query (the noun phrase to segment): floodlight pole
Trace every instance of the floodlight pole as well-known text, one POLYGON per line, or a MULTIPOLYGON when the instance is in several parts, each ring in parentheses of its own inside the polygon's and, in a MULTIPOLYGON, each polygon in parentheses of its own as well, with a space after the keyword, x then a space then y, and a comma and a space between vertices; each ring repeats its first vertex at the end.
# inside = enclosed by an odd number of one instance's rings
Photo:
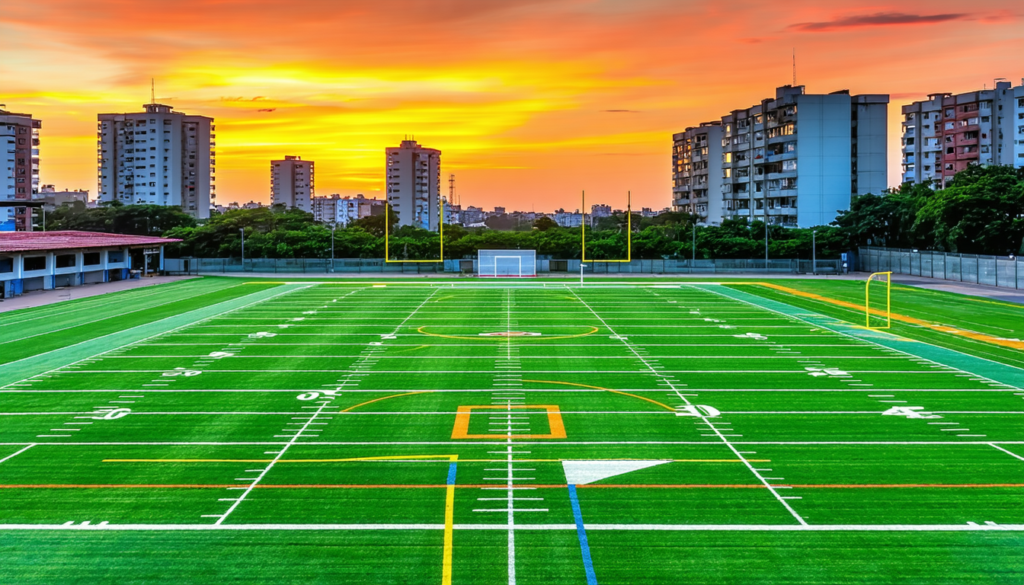
POLYGON ((816 275, 816 230, 812 230, 812 275, 816 275))
POLYGON ((241 240, 241 262, 242 270, 244 273, 244 228, 240 228, 241 240))
POLYGON ((331 251, 331 257, 330 272, 334 273, 335 244, 335 237, 336 223, 332 223, 331 251))
POLYGON ((581 262, 580 267, 580 287, 582 288, 584 284, 584 268, 588 266, 586 265, 581 262))

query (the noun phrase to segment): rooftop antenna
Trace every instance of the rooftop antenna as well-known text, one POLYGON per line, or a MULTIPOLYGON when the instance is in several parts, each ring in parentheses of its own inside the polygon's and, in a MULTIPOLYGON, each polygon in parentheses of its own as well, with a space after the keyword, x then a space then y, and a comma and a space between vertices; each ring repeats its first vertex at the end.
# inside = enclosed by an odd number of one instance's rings
POLYGON ((155 78, 151 78, 151 104, 155 104, 155 78))
POLYGON ((455 176, 452 172, 449 176, 449 202, 453 205, 459 205, 459 202, 456 196, 455 185, 455 176))
POLYGON ((796 72, 796 67, 795 46, 792 53, 792 73, 793 79, 792 83, 795 88, 797 83, 796 72))

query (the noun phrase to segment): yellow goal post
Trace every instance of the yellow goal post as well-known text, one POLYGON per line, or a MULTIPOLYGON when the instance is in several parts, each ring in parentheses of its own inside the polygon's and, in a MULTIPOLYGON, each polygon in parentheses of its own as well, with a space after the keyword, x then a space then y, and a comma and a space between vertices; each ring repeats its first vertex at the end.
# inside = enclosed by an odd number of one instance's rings
MULTIPOLYGON (((870 275, 867 279, 865 289, 865 326, 869 329, 889 329, 891 326, 891 278, 892 272, 878 272, 870 275), (885 306, 884 315, 882 313, 881 309, 872 309, 871 305, 872 283, 877 282, 884 283, 885 306), (873 310, 878 316, 884 316, 885 322, 885 326, 872 326, 872 314, 873 310)), ((876 295, 879 294, 876 290, 876 295)))

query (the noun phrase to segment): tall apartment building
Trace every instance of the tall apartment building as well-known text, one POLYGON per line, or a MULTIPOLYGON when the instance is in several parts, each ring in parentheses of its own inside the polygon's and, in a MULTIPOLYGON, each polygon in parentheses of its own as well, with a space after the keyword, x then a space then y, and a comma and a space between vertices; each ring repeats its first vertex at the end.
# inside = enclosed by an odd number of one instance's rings
POLYGON ((282 204, 289 208, 296 208, 311 213, 311 203, 315 192, 314 187, 314 161, 303 161, 300 156, 285 156, 283 160, 277 160, 271 161, 271 205, 282 204))
POLYGON ((735 110, 718 121, 704 123, 673 136, 673 178, 674 204, 677 210, 698 214, 704 222, 713 224, 736 218, 761 219, 777 225, 808 227, 831 223, 840 210, 848 210, 853 195, 871 192, 879 193, 887 188, 886 133, 888 95, 850 95, 846 90, 825 94, 806 94, 803 85, 777 87, 776 96, 746 109, 735 110))
POLYGON ((384 214, 384 201, 373 198, 366 198, 363 194, 358 194, 352 197, 342 197, 338 194, 334 194, 328 197, 313 197, 312 202, 312 212, 316 221, 323 223, 339 225, 343 227, 355 220, 384 214))
POLYGON ((976 91, 960 94, 942 93, 930 94, 927 99, 902 106, 902 147, 903 181, 913 183, 931 182, 937 188, 945 187, 955 174, 972 164, 1024 167, 1024 79, 1021 85, 1013 88, 1011 82, 997 82, 995 89, 976 91))
POLYGON ((441 151, 420 146, 415 140, 402 140, 400 147, 386 148, 386 161, 387 201, 399 216, 399 225, 404 226, 411 225, 433 231, 438 231, 440 172, 440 161, 441 151))
POLYGON ((687 128, 684 132, 673 135, 673 205, 678 209, 700 215, 704 221, 720 222, 722 215, 722 175, 721 166, 723 143, 723 129, 721 121, 703 122, 700 126, 687 128))
MULTIPOLYGON (((14 113, 0 109, 0 200, 9 201, 30 201, 39 190, 39 132, 41 128, 41 121, 32 118, 30 114, 14 113)), ((0 231, 32 231, 32 218, 31 207, 0 207, 0 231)))
POLYGON ((183 211, 197 218, 209 218, 211 203, 215 198, 215 127, 212 118, 173 111, 171 106, 153 103, 145 104, 143 113, 98 114, 98 199, 105 202, 118 201, 127 204, 150 204, 181 207, 183 211))

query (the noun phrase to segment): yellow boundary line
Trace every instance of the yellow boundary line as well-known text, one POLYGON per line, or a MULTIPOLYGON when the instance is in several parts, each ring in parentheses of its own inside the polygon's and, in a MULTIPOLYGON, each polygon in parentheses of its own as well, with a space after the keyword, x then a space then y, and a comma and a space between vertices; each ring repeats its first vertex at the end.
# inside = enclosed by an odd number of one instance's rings
MULTIPOLYGON (((905 323, 919 326, 943 333, 954 335, 1013 349, 1024 350, 1024 341, 1017 341, 995 337, 990 335, 960 329, 950 326, 933 323, 920 319, 895 313, 890 313, 891 319, 905 323)), ((812 299, 847 308, 853 309, 859 312, 865 309, 861 305, 835 299, 814 293, 799 290, 768 282, 737 282, 729 284, 742 285, 755 285, 773 289, 797 296, 812 299)), ((870 309, 871 313, 880 316, 886 316, 880 309, 870 309)))
MULTIPOLYGON (((499 341, 510 340, 510 337, 490 336, 478 336, 474 337, 462 336, 456 336, 433 333, 425 331, 426 326, 422 326, 417 329, 418 333, 429 336, 451 339, 483 341, 499 341)), ((575 338, 588 336, 598 332, 599 328, 594 326, 590 326, 591 330, 582 334, 548 337, 542 336, 530 337, 517 337, 517 340, 554 340, 575 338)))
POLYGON ((675 408, 654 400, 641 396, 622 391, 614 390, 602 387, 576 383, 558 381, 542 380, 536 380, 522 379, 523 382, 555 384, 567 385, 595 389, 631 397, 652 403, 672 412, 676 412, 675 408))
POLYGON ((361 403, 342 410, 339 412, 349 412, 357 408, 373 403, 393 398, 432 392, 433 391, 417 391, 413 392, 403 393, 378 398, 361 403))
MULTIPOLYGON (((277 460, 277 463, 325 463, 348 462, 376 462, 405 461, 421 463, 434 463, 450 461, 450 455, 425 455, 421 456, 392 456, 328 459, 315 459, 277 460)), ((270 463, 273 459, 103 459, 103 463, 270 463)), ((566 461, 635 461, 635 458, 572 458, 566 459, 516 459, 515 462, 549 462, 554 463, 566 461)), ((671 462, 707 463, 743 463, 742 459, 665 459, 671 462)), ((503 462, 507 459, 458 459, 461 463, 477 462, 482 463, 503 462)), ((770 459, 746 459, 751 462, 770 462, 770 459)))

